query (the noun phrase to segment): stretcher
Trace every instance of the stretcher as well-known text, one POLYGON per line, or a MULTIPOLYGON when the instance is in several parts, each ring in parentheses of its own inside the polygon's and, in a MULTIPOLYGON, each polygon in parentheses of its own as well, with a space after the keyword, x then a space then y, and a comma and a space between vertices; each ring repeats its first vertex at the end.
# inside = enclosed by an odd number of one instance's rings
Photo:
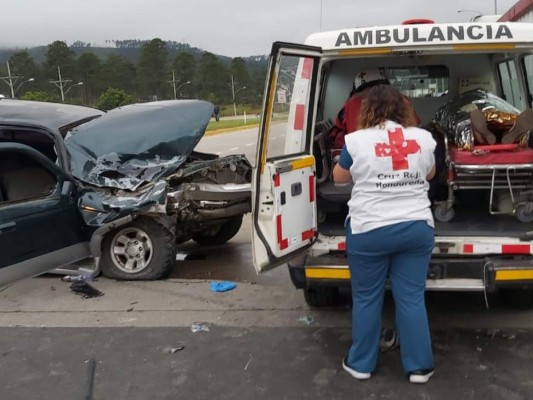
POLYGON ((465 190, 486 190, 490 191, 488 209, 492 215, 501 214, 513 215, 521 222, 533 222, 533 149, 516 144, 480 146, 476 146, 470 151, 460 150, 454 146, 448 144, 447 134, 443 136, 446 150, 447 194, 446 200, 435 203, 434 216, 440 222, 450 222, 455 216, 456 191, 465 190), (507 194, 511 207, 495 207, 495 201, 496 193, 501 194, 502 192, 507 194))

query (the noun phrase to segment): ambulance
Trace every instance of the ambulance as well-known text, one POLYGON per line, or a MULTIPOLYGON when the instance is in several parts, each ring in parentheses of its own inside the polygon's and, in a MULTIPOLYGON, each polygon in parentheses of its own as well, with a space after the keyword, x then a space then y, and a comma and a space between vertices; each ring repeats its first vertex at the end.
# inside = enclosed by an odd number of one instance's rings
MULTIPOLYGON (((352 186, 336 185, 328 175, 326 153, 317 150, 320 137, 332 124, 350 93, 357 72, 371 69, 385 70, 390 82, 410 98, 423 127, 431 123, 439 109, 457 95, 478 88, 498 96, 521 111, 533 105, 533 24, 525 23, 474 22, 441 24, 428 20, 411 20, 395 26, 376 26, 317 33, 309 36, 303 44, 276 42, 272 45, 252 185, 252 238, 254 265, 258 273, 280 265, 288 264, 291 279, 296 288, 303 290, 306 301, 312 307, 332 306, 338 301, 339 289, 350 286, 350 275, 345 250, 345 219, 352 186), (287 123, 279 123, 277 116, 288 109, 287 123)), ((487 195, 474 190, 465 190, 452 218, 441 217, 448 210, 434 206, 443 222, 436 219, 436 242, 427 277, 427 289, 442 291, 475 291, 485 295, 496 293, 513 306, 533 307, 533 212, 530 208, 523 219, 490 211, 487 195)))

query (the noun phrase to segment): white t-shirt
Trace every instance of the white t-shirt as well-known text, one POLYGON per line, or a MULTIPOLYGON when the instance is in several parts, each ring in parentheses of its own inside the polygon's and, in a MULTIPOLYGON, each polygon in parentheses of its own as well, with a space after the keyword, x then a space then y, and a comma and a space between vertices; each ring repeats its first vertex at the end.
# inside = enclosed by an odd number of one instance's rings
MULTIPOLYGON (((404 128, 395 122, 387 121, 383 128, 375 127, 354 132, 345 136, 346 150, 353 160, 349 169, 354 182, 350 201, 348 202, 352 233, 361 233, 392 224, 409 221, 425 220, 433 228, 434 224, 427 192, 430 186, 425 178, 435 164, 434 153, 436 143, 428 131, 416 127, 404 128)), ((340 165, 346 168, 341 157, 340 165)))

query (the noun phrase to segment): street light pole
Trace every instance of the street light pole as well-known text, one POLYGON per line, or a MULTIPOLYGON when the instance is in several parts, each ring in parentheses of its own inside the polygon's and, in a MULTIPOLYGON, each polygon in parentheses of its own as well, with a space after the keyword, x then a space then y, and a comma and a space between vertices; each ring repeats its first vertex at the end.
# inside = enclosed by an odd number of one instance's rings
POLYGON ((477 18, 483 16, 483 13, 479 11, 475 10, 465 9, 464 9, 456 11, 459 13, 468 12, 476 13, 478 15, 476 15, 470 19, 471 22, 475 21, 477 18))
POLYGON ((26 83, 34 81, 34 78, 30 78, 20 83, 16 89, 14 90, 14 94, 17 94, 21 87, 26 83))
POLYGON ((178 86, 175 85, 180 82, 180 79, 176 80, 175 76, 175 72, 176 71, 172 70, 172 79, 171 81, 167 81, 173 86, 174 96, 175 101, 177 98, 177 93, 178 93, 180 88, 183 86, 191 83, 191 81, 189 81, 185 82, 178 86))
POLYGON ((84 85, 84 82, 80 81, 80 82, 74 84, 67 88, 64 93, 65 95, 74 87, 84 85))
POLYGON ((184 86, 191 83, 191 81, 186 81, 188 82, 185 82, 178 86, 176 90, 176 93, 179 92, 179 89, 184 86))

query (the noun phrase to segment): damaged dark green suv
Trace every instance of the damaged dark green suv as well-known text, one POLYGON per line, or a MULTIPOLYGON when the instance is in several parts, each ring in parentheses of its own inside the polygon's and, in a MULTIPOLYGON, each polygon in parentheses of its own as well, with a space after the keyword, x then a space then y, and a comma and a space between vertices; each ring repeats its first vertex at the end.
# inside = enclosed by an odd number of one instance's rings
POLYGON ((91 256, 96 259, 96 266, 105 276, 117 279, 158 279, 166 277, 174 265, 177 244, 192 239, 202 244, 220 244, 232 238, 239 230, 243 215, 250 211, 250 189, 251 167, 244 155, 219 156, 193 151, 204 133, 213 111, 213 104, 196 100, 156 102, 130 105, 104 113, 96 109, 69 105, 0 99, 0 285, 55 269, 91 256))

